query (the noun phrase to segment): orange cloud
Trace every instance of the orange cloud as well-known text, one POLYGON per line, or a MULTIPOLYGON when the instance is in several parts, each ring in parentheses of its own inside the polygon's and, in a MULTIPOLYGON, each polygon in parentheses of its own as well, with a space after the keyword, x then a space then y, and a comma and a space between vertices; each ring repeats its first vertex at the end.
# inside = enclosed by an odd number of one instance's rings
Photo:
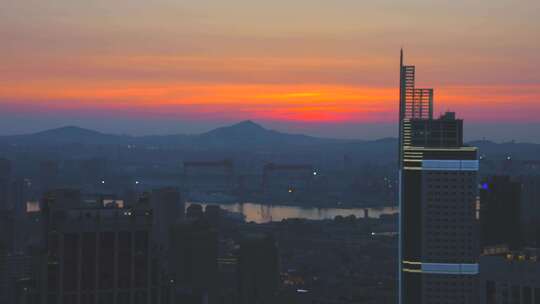
MULTIPOLYGON (((23 109, 30 112, 34 106, 51 111, 103 111, 114 112, 120 115, 140 115, 162 117, 219 118, 242 119, 251 118, 255 119, 318 122, 387 122, 394 121, 398 95, 396 87, 366 87, 312 84, 245 84, 155 83, 127 81, 98 84, 74 81, 70 82, 46 81, 0 87, 0 104, 9 105, 12 111, 23 109)), ((538 117, 530 113, 539 110, 540 85, 515 85, 513 86, 449 86, 436 88, 436 111, 440 112, 448 110, 457 111, 459 116, 467 119, 484 120, 492 119, 537 121, 538 117)))

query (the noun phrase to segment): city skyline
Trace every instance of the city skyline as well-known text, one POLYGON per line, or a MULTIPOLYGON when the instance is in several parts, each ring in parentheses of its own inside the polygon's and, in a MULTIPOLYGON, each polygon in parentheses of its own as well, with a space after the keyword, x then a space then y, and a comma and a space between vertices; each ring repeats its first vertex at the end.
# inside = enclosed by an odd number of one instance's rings
POLYGON ((328 137, 371 138, 394 136, 396 89, 395 50, 403 46, 411 53, 411 60, 422 66, 421 86, 438 86, 436 114, 449 110, 458 112, 469 123, 465 126, 472 139, 536 141, 527 130, 540 131, 540 122, 534 114, 539 110, 540 88, 538 51, 540 47, 538 40, 539 26, 533 14, 538 2, 492 1, 488 3, 430 3, 420 0, 404 3, 385 1, 376 4, 307 2, 254 4, 239 0, 223 4, 202 1, 179 4, 173 1, 161 0, 151 4, 141 1, 119 4, 100 1, 88 3, 59 0, 46 5, 36 1, 6 3, 6 9, 1 12, 3 70, 0 77, 1 134, 24 133, 67 125, 132 134, 196 133, 243 120, 250 119, 277 130, 328 137))
POLYGON ((253 1, 169 0, 91 1, 69 0, 0 1, 0 275, 0 303, 27 304, 461 304, 540 304, 540 87, 540 0, 483 0, 476 1, 390 0, 368 1, 339 0, 253 1))

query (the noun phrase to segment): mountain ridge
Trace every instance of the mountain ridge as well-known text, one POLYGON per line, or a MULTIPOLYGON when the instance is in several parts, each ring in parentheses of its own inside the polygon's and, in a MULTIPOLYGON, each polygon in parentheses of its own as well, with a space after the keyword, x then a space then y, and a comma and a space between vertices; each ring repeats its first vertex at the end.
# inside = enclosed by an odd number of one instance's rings
MULTIPOLYGON (((138 136, 103 133, 95 130, 69 125, 28 134, 0 136, 0 144, 29 145, 51 145, 74 144, 101 145, 131 145, 181 147, 188 148, 226 150, 230 151, 239 150, 283 151, 289 149, 303 150, 314 149, 319 149, 352 153, 356 151, 369 151, 375 158, 379 152, 394 153, 397 139, 392 137, 388 137, 372 140, 323 138, 301 134, 286 133, 266 128, 250 120, 245 120, 234 124, 217 128, 198 134, 184 134, 152 135, 138 136)), ((499 155, 514 154, 529 158, 536 153, 540 155, 540 144, 510 142, 498 143, 487 140, 474 140, 467 143, 480 148, 481 153, 489 153, 499 155)))

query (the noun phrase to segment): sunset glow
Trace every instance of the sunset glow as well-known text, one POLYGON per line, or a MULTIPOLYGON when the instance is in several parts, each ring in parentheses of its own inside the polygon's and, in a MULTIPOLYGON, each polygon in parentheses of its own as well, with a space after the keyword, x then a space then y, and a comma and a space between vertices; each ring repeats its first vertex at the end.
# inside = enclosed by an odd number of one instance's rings
MULTIPOLYGON (((219 115, 233 119, 286 120, 320 122, 390 122, 394 120, 396 88, 390 87, 367 87, 351 86, 270 84, 266 85, 238 84, 187 84, 151 85, 144 83, 129 83, 110 86, 96 86, 67 84, 65 88, 57 87, 53 84, 39 84, 17 88, 16 86, 0 89, 0 97, 6 110, 13 112, 33 111, 34 107, 45 111, 86 112, 113 112, 117 114, 135 117, 139 115, 188 119, 196 116, 206 120, 219 115)), ((440 112, 447 110, 457 110, 468 118, 483 121, 495 119, 500 111, 506 111, 502 121, 523 120, 535 121, 532 111, 540 111, 540 103, 537 102, 540 95, 540 86, 528 85, 515 86, 479 86, 463 87, 451 86, 438 88, 436 92, 440 112), (484 105, 491 105, 487 110, 484 105)))
MULTIPOLYGON (((47 6, 33 1, 11 1, 0 14, 3 47, 0 51, 2 62, 0 77, 0 105, 4 116, 30 117, 44 114, 101 119, 105 117, 134 121, 143 117, 148 120, 174 119, 188 121, 234 121, 248 119, 287 124, 390 123, 396 120, 398 49, 404 45, 410 62, 421 66, 419 85, 435 88, 436 112, 455 110, 464 118, 479 122, 540 123, 534 113, 540 110, 540 62, 537 55, 540 43, 536 37, 540 34, 537 21, 527 17, 539 3, 533 0, 521 5, 505 1, 496 1, 481 23, 475 14, 483 14, 482 7, 471 4, 464 10, 463 4, 437 4, 438 10, 446 12, 427 21, 417 17, 422 13, 424 1, 414 0, 401 15, 404 7, 390 1, 363 5, 347 2, 347 6, 321 1, 299 1, 284 11, 279 9, 283 3, 255 6, 246 1, 236 0, 226 6, 205 1, 181 5, 169 0, 159 0, 154 4, 138 1, 124 5, 101 1, 90 3, 59 0, 47 6), (454 24, 448 11, 461 14, 460 24, 454 24), (515 14, 506 14, 510 5, 515 14), (414 24, 404 22, 410 20, 419 20, 414 24)), ((56 119, 47 126, 60 125, 62 121, 56 119)))

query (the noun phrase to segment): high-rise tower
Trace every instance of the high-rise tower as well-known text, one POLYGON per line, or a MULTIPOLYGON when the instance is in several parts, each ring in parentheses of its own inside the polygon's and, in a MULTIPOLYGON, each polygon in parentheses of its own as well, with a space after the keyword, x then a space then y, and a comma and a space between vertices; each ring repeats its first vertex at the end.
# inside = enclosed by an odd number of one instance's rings
POLYGON ((478 164, 476 148, 463 145, 463 121, 456 118, 454 113, 446 113, 437 119, 433 119, 433 89, 420 89, 415 87, 415 66, 403 65, 403 51, 401 51, 400 66, 399 144, 399 203, 400 207, 399 272, 399 304, 451 303, 477 303, 476 291, 479 249, 477 220, 476 216, 477 194, 477 178, 478 164))

